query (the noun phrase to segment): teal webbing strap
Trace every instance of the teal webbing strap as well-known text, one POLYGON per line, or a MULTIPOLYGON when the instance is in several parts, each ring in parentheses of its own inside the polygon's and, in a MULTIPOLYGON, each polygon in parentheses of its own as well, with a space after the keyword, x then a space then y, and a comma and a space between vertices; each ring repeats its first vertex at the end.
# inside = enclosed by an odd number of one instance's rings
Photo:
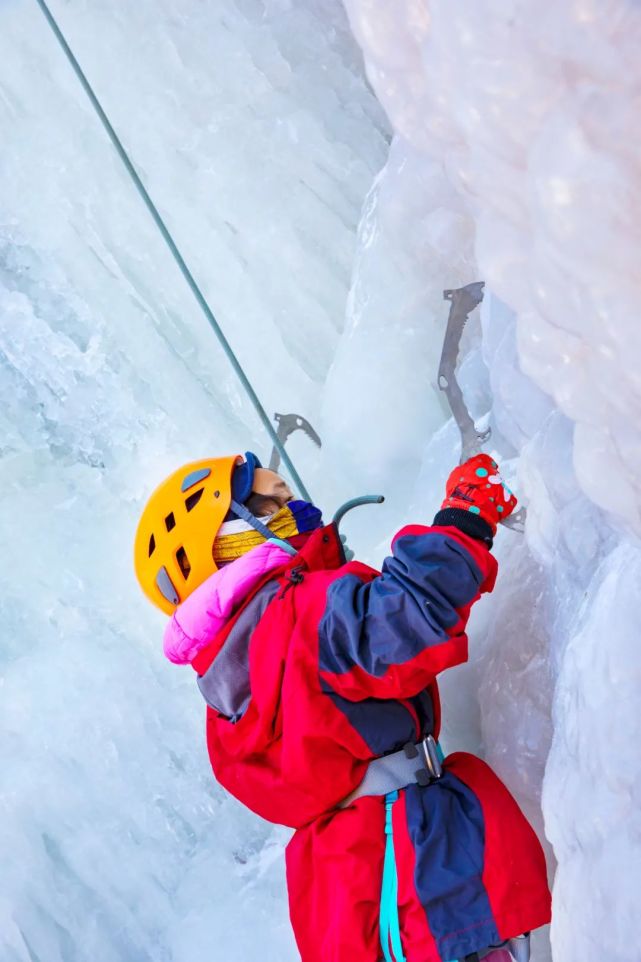
POLYGON ((298 551, 291 545, 288 542, 273 536, 267 540, 270 543, 276 545, 288 553, 292 557, 297 555, 298 551))
MULTIPOLYGON (((380 908, 380 919, 379 923, 381 944, 386 962, 406 962, 402 946, 398 908, 398 881, 393 836, 393 806, 399 796, 398 791, 392 791, 385 796, 385 830, 386 840, 380 908)), ((435 742, 439 760, 442 764, 445 756, 439 742, 435 742)))
POLYGON ((398 798, 398 791, 394 791, 385 796, 385 826, 386 842, 380 908, 380 940, 386 962, 405 962, 401 940, 398 907, 398 881, 393 836, 393 804, 398 798))

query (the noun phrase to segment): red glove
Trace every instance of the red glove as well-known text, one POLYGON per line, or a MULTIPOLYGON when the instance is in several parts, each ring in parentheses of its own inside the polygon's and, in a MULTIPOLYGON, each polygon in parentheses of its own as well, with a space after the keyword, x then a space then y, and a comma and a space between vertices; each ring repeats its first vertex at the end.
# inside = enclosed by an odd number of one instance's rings
POLYGON ((509 516, 514 510, 517 504, 516 498, 502 480, 497 463, 487 454, 482 453, 471 458, 453 470, 446 483, 446 497, 440 509, 461 509, 480 516, 491 528, 494 536, 498 523, 509 516))

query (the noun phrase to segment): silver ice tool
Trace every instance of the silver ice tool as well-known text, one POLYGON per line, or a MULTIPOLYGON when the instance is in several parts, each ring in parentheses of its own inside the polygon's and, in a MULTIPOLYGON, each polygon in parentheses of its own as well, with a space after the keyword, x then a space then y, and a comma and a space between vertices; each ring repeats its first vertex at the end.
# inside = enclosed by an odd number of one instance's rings
POLYGON ((478 432, 465 404, 462 392, 456 379, 456 370, 462 334, 470 312, 482 301, 484 282, 475 282, 458 289, 444 291, 443 295, 451 304, 438 374, 439 388, 446 394, 452 413, 459 428, 462 440, 461 463, 479 452, 482 445, 491 437, 491 428, 483 432, 478 432))
MULTIPOLYGON (((484 298, 484 282, 474 282, 458 289, 448 289, 443 292, 444 299, 449 300, 451 304, 438 373, 438 386, 446 395, 454 418, 460 431, 462 444, 460 464, 480 452, 484 443, 491 437, 491 428, 481 432, 477 430, 466 406, 461 389, 456 378, 456 370, 462 334, 470 313, 484 298)), ((520 509, 504 520, 501 525, 523 533, 526 514, 525 507, 520 509)))
MULTIPOLYGON (((277 424, 277 437, 284 447, 291 434, 298 430, 302 430, 319 448, 323 445, 320 438, 307 419, 296 414, 285 414, 275 413, 274 418, 277 424)), ((280 465, 281 458, 280 453, 274 444, 269 464, 269 470, 277 471, 280 465)))

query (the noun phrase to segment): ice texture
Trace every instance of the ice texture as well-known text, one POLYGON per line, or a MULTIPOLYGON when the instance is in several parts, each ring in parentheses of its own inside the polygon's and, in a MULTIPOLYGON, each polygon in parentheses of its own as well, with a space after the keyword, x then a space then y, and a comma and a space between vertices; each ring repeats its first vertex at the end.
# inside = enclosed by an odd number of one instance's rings
MULTIPOLYGON (((282 852, 288 834, 259 821, 215 785, 206 753, 203 704, 191 668, 177 670, 162 657, 163 617, 146 603, 132 575, 133 536, 144 499, 170 469, 203 455, 255 449, 268 460, 271 446, 207 323, 201 316, 35 3, 19 0, 0 4, 0 472, 3 487, 0 534, 5 553, 1 577, 0 710, 0 959, 4 962, 191 962, 202 960, 281 962, 297 958, 288 920, 282 852)), ((339 1, 238 0, 54 3, 53 10, 269 413, 296 411, 317 422, 321 391, 342 327, 363 198, 388 154, 389 126, 363 74, 361 57, 339 1)), ((315 448, 302 436, 290 448, 314 464, 315 448)))
MULTIPOLYGON (((446 311, 439 290, 483 278, 487 294, 479 316, 469 322, 458 373, 477 424, 493 426, 491 446, 529 510, 525 539, 505 531, 496 540, 502 571, 494 598, 483 602, 472 621, 470 664, 444 676, 445 741, 482 750, 544 835, 555 880, 551 951, 557 960, 621 961, 636 954, 641 875, 639 713, 638 578, 641 561, 641 456, 638 298, 641 180, 637 133, 641 85, 641 7, 629 2, 551 4, 465 0, 454 4, 414 0, 385 5, 369 0, 345 0, 352 27, 364 51, 368 76, 395 129, 388 162, 370 192, 363 221, 345 332, 330 377, 324 410, 334 415, 340 382, 359 391, 359 411, 353 421, 346 410, 334 447, 395 495, 414 482, 414 493, 393 511, 408 519, 420 511, 429 517, 458 444, 451 421, 430 432, 426 418, 439 419, 435 404, 413 416, 418 377, 423 377, 423 405, 430 403, 446 311), (394 343, 412 338, 413 363, 383 400, 367 368, 380 366, 386 388, 394 378, 376 348, 382 337, 394 343), (423 332, 433 331, 434 340, 417 335, 408 305, 419 305, 423 332), (376 410, 375 428, 363 433, 360 410, 376 410), (397 303, 386 301, 386 291, 402 291, 397 303)), ((539 937, 534 954, 543 960, 550 950, 539 937)))
MULTIPOLYGON (((443 677, 444 748, 480 751, 506 781, 546 844, 556 900, 550 952, 560 962, 626 962, 635 957, 641 872, 638 587, 641 574, 639 325, 636 319, 641 181, 637 131, 641 92, 641 8, 630 0, 567 3, 400 0, 300 0, 141 0, 134 4, 71 0, 52 7, 268 411, 303 413, 322 432, 322 453, 297 434, 290 449, 315 498, 328 514, 348 496, 383 491, 388 501, 347 517, 345 528, 360 558, 380 564, 394 530, 406 521, 431 521, 460 441, 435 379, 447 312, 442 290, 483 278, 487 297, 464 331, 459 372, 471 413, 494 431, 490 447, 528 510, 527 534, 498 533, 499 583, 471 619, 470 662, 443 677)), ((163 618, 149 607, 132 578, 131 550, 136 522, 149 490, 177 463, 248 447, 269 458, 265 434, 127 178, 34 2, 11 0, 0 5, 0 308, 0 530, 7 557, 1 573, 0 724, 1 793, 0 959, 4 962, 198 962, 284 962, 298 958, 287 922, 282 851, 288 833, 264 825, 226 796, 212 780, 204 741, 203 705, 189 670, 169 665, 161 656, 163 618)), ((547 932, 535 940, 535 962, 550 958, 547 932)))

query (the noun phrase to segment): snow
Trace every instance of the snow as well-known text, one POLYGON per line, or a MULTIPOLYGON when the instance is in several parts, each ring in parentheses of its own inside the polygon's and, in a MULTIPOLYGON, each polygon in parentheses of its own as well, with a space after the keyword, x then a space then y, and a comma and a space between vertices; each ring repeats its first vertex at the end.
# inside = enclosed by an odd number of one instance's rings
MULTIPOLYGON (((271 447, 208 326, 165 249, 34 2, 0 5, 0 473, 3 485, 0 531, 6 554, 1 576, 0 713, 1 803, 0 958, 5 962, 163 962, 193 962, 200 958, 274 962, 297 957, 287 917, 282 849, 287 835, 255 819, 219 789, 212 778, 204 739, 204 708, 191 669, 176 670, 162 656, 163 617, 147 604, 132 576, 133 535, 141 508, 153 485, 180 463, 219 451, 256 449, 268 460, 271 447)), ((114 3, 53 4, 60 22, 269 412, 301 411, 314 421, 322 385, 341 330, 362 201, 386 155, 390 130, 365 78, 339 3, 114 3)), ((290 448, 314 454, 304 437, 290 448)))
MULTIPOLYGON (((346 332, 337 356, 343 380, 360 368, 359 345, 380 337, 387 278, 379 282, 379 261, 389 249, 414 251, 410 268, 401 270, 403 297, 391 323, 410 328, 411 306, 420 301, 424 324, 441 328, 445 314, 438 289, 484 278, 488 291, 459 372, 475 416, 491 411, 492 447, 529 510, 525 539, 505 531, 497 542, 502 571, 496 593, 474 620, 472 664, 444 678, 445 701, 452 711, 445 739, 480 747, 548 841, 551 870, 557 861, 551 946, 554 959, 623 960, 635 954, 635 892, 641 879, 638 813, 638 685, 640 664, 634 587, 640 562, 639 483, 641 462, 637 303, 641 173, 633 134, 639 109, 641 10, 632 3, 544 5, 528 1, 503 4, 465 0, 456 4, 409 0, 384 10, 371 0, 345 0, 352 27, 363 48, 369 78, 396 131, 388 161, 368 200, 346 332), (460 235, 438 236, 431 225, 434 212, 461 225, 460 235)), ((416 371, 435 373, 439 345, 415 339, 413 371, 400 378, 393 395, 403 428, 397 432, 393 412, 380 422, 377 442, 416 483, 408 515, 429 514, 457 440, 447 424, 426 442, 407 425, 416 371)), ((368 450, 373 437, 358 434, 358 449, 368 450)), ((548 951, 540 938, 535 953, 543 959, 548 951)), ((365 395, 359 405, 381 402, 365 395)))
MULTIPOLYGON (((546 844, 554 887, 555 921, 535 942, 535 960, 630 962, 636 943, 636 891, 641 880, 638 586, 641 574, 639 325, 636 320, 641 179, 637 143, 641 12, 634 2, 575 0, 568 4, 344 0, 193 0, 122 5, 72 0, 53 9, 269 413, 295 411, 308 417, 324 438, 322 453, 300 434, 291 439, 291 455, 327 515, 348 496, 383 491, 387 503, 350 514, 344 528, 362 560, 380 564, 393 531, 405 521, 430 521, 460 442, 435 379, 448 306, 441 291, 483 278, 487 296, 464 334, 459 378, 478 425, 492 425, 490 448, 528 510, 527 534, 498 533, 499 584, 472 617, 471 663, 444 676, 445 747, 481 751, 512 790, 546 844)), ((141 596, 130 569, 133 532, 146 495, 163 476, 184 460, 249 448, 269 458, 270 444, 33 2, 13 0, 0 6, 0 472, 3 484, 0 530, 9 555, 1 574, 0 711, 1 806, 0 957, 7 962, 285 960, 297 958, 287 921, 282 852, 288 834, 258 821, 214 785, 204 745, 203 706, 191 675, 161 657, 162 619, 141 596)))

